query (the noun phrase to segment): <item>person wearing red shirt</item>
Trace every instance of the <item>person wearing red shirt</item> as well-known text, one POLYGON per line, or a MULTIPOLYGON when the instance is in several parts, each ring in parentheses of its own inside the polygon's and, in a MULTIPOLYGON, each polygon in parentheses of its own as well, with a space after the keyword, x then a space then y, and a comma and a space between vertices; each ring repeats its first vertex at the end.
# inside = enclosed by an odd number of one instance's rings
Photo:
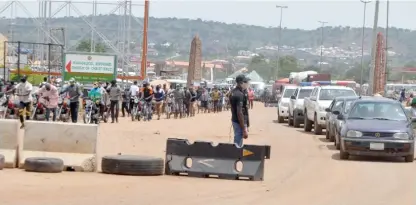
POLYGON ((250 109, 253 109, 254 99, 254 90, 251 88, 249 88, 248 95, 249 105, 250 109))

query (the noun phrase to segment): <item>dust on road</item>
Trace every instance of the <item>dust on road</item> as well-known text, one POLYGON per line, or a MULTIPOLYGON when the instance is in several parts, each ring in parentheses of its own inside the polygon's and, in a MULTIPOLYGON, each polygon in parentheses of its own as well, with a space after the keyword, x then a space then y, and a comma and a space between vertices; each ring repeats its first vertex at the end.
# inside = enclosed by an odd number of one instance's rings
MULTIPOLYGON (((15 169, 0 170, 0 205, 89 205, 93 204, 106 205, 167 205, 186 205, 205 204, 228 205, 232 204, 293 205, 351 205, 416 204, 416 163, 404 163, 400 160, 376 160, 365 158, 355 158, 349 161, 340 161, 337 152, 331 143, 326 142, 324 135, 318 136, 289 127, 285 124, 276 124, 276 108, 265 108, 256 103, 255 111, 250 113, 252 123, 247 144, 270 144, 272 148, 271 159, 266 161, 265 170, 265 181, 259 182, 193 178, 173 176, 141 177, 107 175, 99 173, 85 173, 67 172, 56 174, 29 173, 15 169)), ((171 137, 220 142, 230 142, 230 112, 224 112, 219 114, 200 114, 193 118, 177 120, 172 119, 148 122, 131 122, 128 118, 120 120, 118 124, 100 124, 100 135, 98 143, 99 156, 118 154, 134 154, 164 157, 166 139, 171 137)))

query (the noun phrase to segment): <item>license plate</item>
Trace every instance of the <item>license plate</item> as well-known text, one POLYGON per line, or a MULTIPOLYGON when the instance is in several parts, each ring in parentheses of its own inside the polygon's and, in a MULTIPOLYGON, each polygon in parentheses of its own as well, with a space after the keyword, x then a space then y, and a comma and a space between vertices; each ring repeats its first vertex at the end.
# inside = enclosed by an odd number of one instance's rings
POLYGON ((384 144, 382 143, 370 143, 370 149, 373 150, 384 150, 384 144))

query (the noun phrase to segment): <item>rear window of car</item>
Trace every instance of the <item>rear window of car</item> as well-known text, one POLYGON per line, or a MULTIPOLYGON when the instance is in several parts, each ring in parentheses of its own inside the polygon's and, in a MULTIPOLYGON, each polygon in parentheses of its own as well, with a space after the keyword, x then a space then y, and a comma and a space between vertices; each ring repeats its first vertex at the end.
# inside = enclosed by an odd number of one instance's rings
POLYGON ((337 97, 341 97, 356 96, 356 94, 353 90, 347 89, 321 89, 321 90, 319 94, 319 100, 332 100, 336 98, 337 97))
POLYGON ((283 98, 290 98, 290 96, 292 96, 296 90, 297 89, 285 89, 283 96, 283 98))
POLYGON ((305 97, 309 97, 311 93, 313 90, 314 89, 301 89, 298 96, 298 99, 304 99, 305 97))

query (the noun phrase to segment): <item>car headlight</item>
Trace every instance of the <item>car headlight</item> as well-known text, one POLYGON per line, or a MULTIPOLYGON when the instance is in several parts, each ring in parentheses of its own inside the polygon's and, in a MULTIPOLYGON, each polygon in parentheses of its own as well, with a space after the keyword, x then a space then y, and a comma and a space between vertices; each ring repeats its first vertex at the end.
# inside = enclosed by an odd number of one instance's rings
POLYGON ((409 139, 409 134, 407 133, 395 133, 393 136, 393 138, 400 139, 409 139))
POLYGON ((362 135, 362 132, 357 131, 353 130, 349 130, 347 133, 346 137, 353 138, 358 138, 362 137, 363 133, 362 135))

